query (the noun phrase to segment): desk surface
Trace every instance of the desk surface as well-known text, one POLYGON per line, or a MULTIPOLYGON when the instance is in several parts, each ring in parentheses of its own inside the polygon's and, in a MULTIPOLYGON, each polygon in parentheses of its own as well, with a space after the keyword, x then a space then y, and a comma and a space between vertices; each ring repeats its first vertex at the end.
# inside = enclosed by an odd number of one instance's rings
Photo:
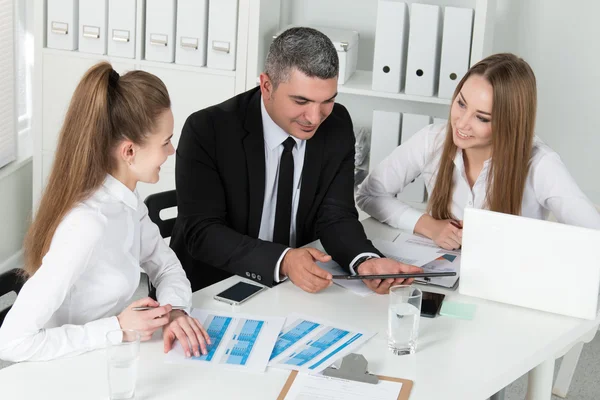
MULTIPOLYGON (((363 298, 335 285, 318 294, 308 294, 287 282, 262 293, 235 309, 240 312, 267 315, 285 316, 292 312, 299 312, 340 323, 376 331, 377 335, 358 351, 368 359, 370 372, 409 379, 415 382, 410 400, 469 399, 480 400, 488 397, 588 333, 599 322, 581 320, 464 296, 455 292, 431 288, 426 290, 447 293, 447 299, 477 304, 475 319, 467 321, 442 317, 421 319, 419 345, 416 355, 396 357, 388 351, 386 342, 387 296, 375 295, 363 298)), ((249 373, 197 366, 165 364, 160 340, 142 343, 141 349, 137 399, 193 399, 202 398, 241 399, 275 399, 284 384, 289 372, 270 368, 266 373, 249 373)), ((16 364, 0 371, 1 398, 18 399, 51 398, 89 400, 107 398, 105 351, 95 351, 78 357, 43 363, 28 363, 16 364)), ((230 311, 232 306, 212 300, 212 296, 242 278, 234 277, 194 293, 193 307, 230 311)), ((398 232, 367 220, 365 226, 369 236, 390 240, 398 232)))

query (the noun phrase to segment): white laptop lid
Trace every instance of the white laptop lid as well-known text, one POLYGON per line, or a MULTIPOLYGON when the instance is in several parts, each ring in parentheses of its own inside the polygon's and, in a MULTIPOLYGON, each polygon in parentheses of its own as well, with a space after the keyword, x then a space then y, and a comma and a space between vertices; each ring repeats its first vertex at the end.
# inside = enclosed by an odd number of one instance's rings
POLYGON ((506 303, 565 315, 588 319, 596 319, 600 277, 600 231, 483 210, 466 208, 464 218, 461 270, 459 292, 463 294, 506 303))

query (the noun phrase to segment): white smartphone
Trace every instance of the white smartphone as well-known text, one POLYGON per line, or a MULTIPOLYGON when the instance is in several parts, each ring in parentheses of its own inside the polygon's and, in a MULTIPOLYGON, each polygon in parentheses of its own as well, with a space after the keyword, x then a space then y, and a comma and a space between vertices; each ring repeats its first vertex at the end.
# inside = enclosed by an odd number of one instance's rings
POLYGON ((220 293, 214 296, 214 300, 222 301, 234 305, 238 305, 242 303, 251 298, 266 288, 264 287, 251 284, 244 282, 239 282, 234 285, 220 293))

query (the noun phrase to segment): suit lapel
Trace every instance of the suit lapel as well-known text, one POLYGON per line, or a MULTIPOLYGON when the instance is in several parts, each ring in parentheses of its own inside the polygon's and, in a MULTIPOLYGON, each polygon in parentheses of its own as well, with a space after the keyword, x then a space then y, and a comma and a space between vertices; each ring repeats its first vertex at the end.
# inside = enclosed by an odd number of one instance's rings
POLYGON ((300 196, 296 220, 297 244, 304 244, 304 236, 305 222, 312 205, 313 205, 319 182, 320 175, 322 167, 324 147, 325 143, 325 132, 321 132, 317 131, 315 135, 306 142, 306 149, 302 173, 302 178, 300 196))
POLYGON ((248 106, 244 127, 247 133, 243 140, 243 144, 246 157, 249 187, 249 200, 248 235, 252 237, 258 237, 261 222, 265 188, 265 160, 264 139, 260 103, 261 99, 259 90, 252 98, 248 106))

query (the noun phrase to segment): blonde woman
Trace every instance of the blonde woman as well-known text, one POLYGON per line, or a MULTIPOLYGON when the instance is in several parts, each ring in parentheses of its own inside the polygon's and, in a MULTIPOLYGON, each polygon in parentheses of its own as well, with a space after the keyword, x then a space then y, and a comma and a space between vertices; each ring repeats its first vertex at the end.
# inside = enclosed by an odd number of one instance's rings
POLYGON ((512 54, 497 54, 488 57, 473 66, 459 83, 453 96, 448 124, 425 127, 404 144, 395 149, 381 164, 374 168, 358 190, 357 201, 360 208, 377 219, 392 226, 424 235, 446 250, 460 248, 462 235, 461 222, 465 207, 472 207, 545 220, 550 210, 559 222, 580 226, 600 229, 600 215, 572 178, 558 155, 534 135, 537 101, 535 76, 529 65, 523 60, 512 54), (417 177, 424 178, 429 198, 426 214, 417 210, 399 200, 396 195, 417 177))
POLYGON ((156 330, 163 328, 164 351, 168 351, 176 337, 189 355, 205 353, 208 335, 200 323, 183 312, 171 310, 173 305, 182 306, 189 311, 191 304, 191 288, 179 261, 160 236, 158 228, 149 219, 146 207, 135 192, 137 182, 158 182, 160 167, 174 151, 172 144, 173 120, 168 92, 162 81, 155 76, 142 71, 129 72, 121 77, 108 63, 99 63, 87 72, 76 89, 64 121, 51 173, 36 216, 26 236, 24 270, 28 278, 0 330, 0 358, 11 361, 40 361, 75 355, 105 346, 108 330, 129 329, 139 331, 143 340, 148 340, 156 330), (132 302, 131 298, 139 284, 141 265, 157 289, 157 302, 149 298, 132 302), (146 311, 133 311, 138 306, 152 307, 146 311))

